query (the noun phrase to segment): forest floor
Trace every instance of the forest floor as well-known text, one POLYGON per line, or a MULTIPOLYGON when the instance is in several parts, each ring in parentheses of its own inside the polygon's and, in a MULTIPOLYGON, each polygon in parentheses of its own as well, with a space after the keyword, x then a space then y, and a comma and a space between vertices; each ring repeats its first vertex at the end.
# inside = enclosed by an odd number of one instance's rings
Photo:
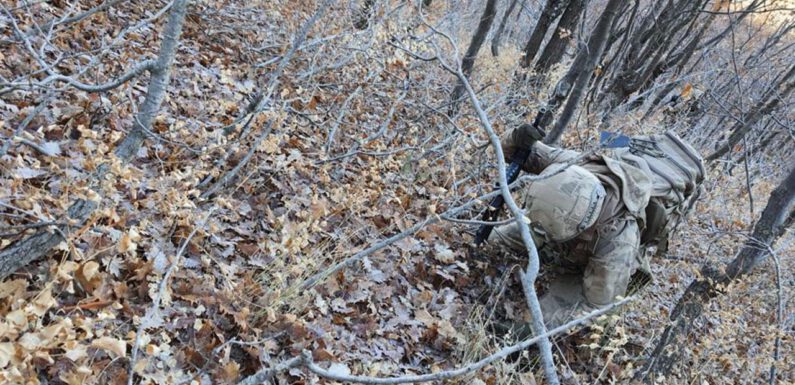
MULTIPOLYGON (((17 142, 0 161, 1 226, 60 219, 71 201, 81 196, 102 201, 100 210, 48 258, 26 267, 0 284, 0 383, 126 384, 136 329, 146 323, 134 372, 145 383, 234 383, 258 370, 311 350, 316 360, 356 374, 379 376, 424 373, 457 367, 483 357, 512 341, 494 327, 497 323, 529 320, 517 273, 526 258, 492 248, 472 250, 472 226, 439 221, 306 289, 305 280, 379 241, 489 191, 495 178, 493 152, 486 149, 486 136, 467 104, 452 122, 445 115, 453 78, 434 62, 413 58, 394 44, 430 55, 434 47, 414 44, 405 34, 413 15, 406 8, 370 30, 352 33, 345 6, 333 6, 285 69, 269 108, 250 122, 251 133, 226 137, 222 128, 230 124, 273 71, 300 26, 315 12, 313 1, 253 1, 241 6, 202 0, 190 10, 166 101, 149 140, 132 164, 115 168, 99 187, 91 188, 93 171, 100 162, 113 161, 112 148, 129 127, 145 91, 146 76, 104 94, 90 94, 67 89, 37 117, 24 134, 30 140, 59 148, 50 157, 17 142), (211 199, 200 199, 202 179, 223 175, 242 159, 258 135, 271 128, 238 178, 211 199), (174 262, 179 265, 171 277, 159 311, 151 311, 164 276, 174 262)), ((749 194, 742 166, 728 172, 722 164, 711 166, 704 196, 677 234, 666 257, 652 260, 655 280, 613 316, 555 342, 558 366, 566 383, 625 383, 648 355, 679 295, 705 262, 718 266, 732 259, 776 182, 773 174, 760 167, 753 186, 754 214, 749 213, 749 194)), ((758 383, 770 369, 776 332, 777 283, 772 259, 714 299, 693 334, 679 378, 667 383, 710 384, 758 383)), ((524 91, 518 105, 506 106, 506 98, 518 77, 518 50, 508 47, 494 60, 484 51, 472 79, 497 130, 504 132, 523 111, 533 111, 559 74, 552 73, 542 87, 524 91)), ((132 2, 78 23, 74 36, 55 44, 90 47, 128 21, 153 15, 152 4, 132 2)), ((163 19, 134 33, 95 73, 114 74, 143 57, 154 57, 163 19)), ((537 367, 524 359, 501 362, 451 383, 496 384, 543 382, 537 367)), ((35 106, 34 94, 21 92, 0 99, 0 132, 5 138, 35 106)), ((785 314, 795 314, 794 251, 791 232, 778 244, 785 314)), ((779 370, 785 382, 795 383, 795 343, 791 326, 782 336, 779 370)), ((563 139, 564 145, 579 150, 593 145, 597 135, 584 115, 563 139)), ((662 112, 645 122, 631 114, 616 119, 625 133, 661 131, 667 119, 662 112)), ((1 72, 13 72, 29 61, 14 47, 0 52, 1 72)), ((285 383, 330 383, 296 368, 278 376, 285 383)), ((31 229, 0 239, 1 248, 36 230, 31 229)), ((542 274, 537 288, 544 293, 548 274, 542 274)), ((462 31, 459 46, 468 40, 468 31, 462 31)))

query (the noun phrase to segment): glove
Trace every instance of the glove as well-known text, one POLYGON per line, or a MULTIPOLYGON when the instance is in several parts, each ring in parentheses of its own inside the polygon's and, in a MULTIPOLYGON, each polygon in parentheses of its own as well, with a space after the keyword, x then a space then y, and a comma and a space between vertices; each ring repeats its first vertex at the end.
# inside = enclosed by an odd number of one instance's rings
MULTIPOLYGON (((529 124, 523 124, 507 134, 502 141, 502 145, 506 162, 510 162, 513 154, 519 148, 531 149, 536 142, 544 138, 545 134, 544 130, 533 125, 529 124)), ((527 163, 522 167, 524 171, 529 171, 527 163)))
POLYGON ((546 134, 544 130, 541 128, 531 124, 524 124, 513 131, 513 142, 516 148, 520 148, 529 149, 538 141, 544 138, 546 134))

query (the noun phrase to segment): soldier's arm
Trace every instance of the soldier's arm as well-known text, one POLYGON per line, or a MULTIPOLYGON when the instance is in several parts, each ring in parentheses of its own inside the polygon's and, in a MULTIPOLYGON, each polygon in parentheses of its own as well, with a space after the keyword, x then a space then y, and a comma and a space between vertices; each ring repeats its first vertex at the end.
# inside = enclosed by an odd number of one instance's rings
POLYGON ((640 231, 635 218, 627 217, 609 223, 598 225, 597 231, 599 238, 584 273, 584 295, 591 304, 598 306, 604 306, 614 301, 617 296, 625 296, 631 276, 639 266, 637 257, 640 249, 640 231))
MULTIPOLYGON (((523 171, 535 174, 541 173, 545 168, 554 163, 563 163, 579 156, 581 154, 575 151, 562 149, 546 145, 538 141, 533 147, 533 151, 527 161, 522 167, 523 171)), ((521 132, 517 129, 511 129, 502 139, 502 145, 506 161, 509 161, 512 154, 516 151, 517 143, 522 143, 522 139, 517 137, 521 132)))

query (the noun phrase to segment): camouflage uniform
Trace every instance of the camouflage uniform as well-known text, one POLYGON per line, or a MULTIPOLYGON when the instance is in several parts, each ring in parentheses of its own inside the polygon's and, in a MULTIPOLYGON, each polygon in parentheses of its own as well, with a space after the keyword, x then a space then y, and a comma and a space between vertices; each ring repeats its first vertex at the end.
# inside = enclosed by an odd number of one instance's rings
MULTIPOLYGON (((649 200, 652 184, 647 166, 644 160, 620 149, 606 152, 602 155, 589 157, 577 164, 595 175, 604 187, 606 195, 595 224, 581 232, 574 238, 563 242, 552 242, 543 234, 543 230, 531 227, 533 237, 545 262, 552 262, 564 270, 551 284, 548 291, 540 300, 547 327, 553 328, 584 311, 610 304, 616 297, 625 295, 631 278, 636 272, 649 273, 648 262, 640 247, 641 232, 644 220, 644 210, 649 200)), ((539 174, 550 165, 566 162, 581 155, 574 151, 557 149, 538 142, 523 169, 534 174, 539 174)), ((525 251, 517 225, 513 223, 496 228, 489 237, 489 241, 507 246, 518 251, 525 251)), ((502 143, 506 154, 513 154, 513 135, 509 133, 502 143)), ((528 199, 533 197, 525 197, 525 205, 528 199)))

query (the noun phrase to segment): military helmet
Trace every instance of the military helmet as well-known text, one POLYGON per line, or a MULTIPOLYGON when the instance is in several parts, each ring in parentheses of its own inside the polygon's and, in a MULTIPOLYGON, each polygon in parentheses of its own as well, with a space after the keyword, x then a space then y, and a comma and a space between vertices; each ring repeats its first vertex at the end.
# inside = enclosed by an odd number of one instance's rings
POLYGON ((572 239, 593 225, 599 216, 606 193, 603 186, 594 175, 580 166, 560 164, 552 164, 540 176, 552 175, 532 182, 526 190, 525 201, 526 216, 531 220, 533 227, 543 232, 550 241, 561 242, 572 239))

